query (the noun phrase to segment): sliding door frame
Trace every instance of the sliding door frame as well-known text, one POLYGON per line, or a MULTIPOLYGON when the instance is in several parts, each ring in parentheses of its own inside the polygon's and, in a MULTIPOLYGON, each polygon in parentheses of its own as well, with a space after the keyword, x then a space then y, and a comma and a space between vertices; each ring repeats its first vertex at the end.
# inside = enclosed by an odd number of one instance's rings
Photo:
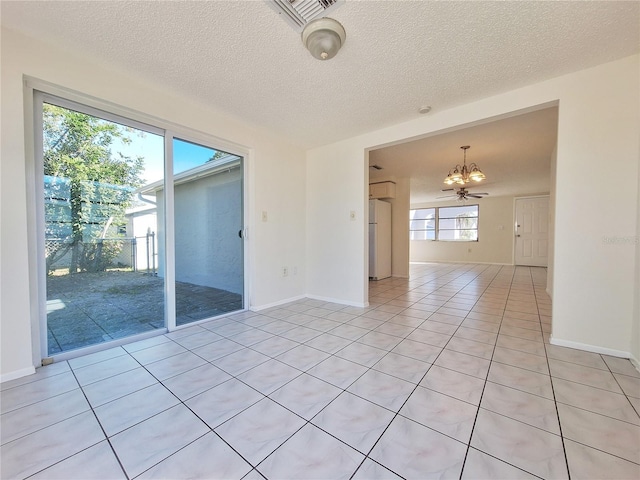
POLYGON ((79 356, 195 325, 210 320, 203 319, 180 326, 176 326, 174 200, 173 147, 174 138, 196 143, 242 157, 242 210, 243 254, 243 303, 241 311, 247 310, 250 304, 250 259, 247 235, 249 212, 248 190, 251 155, 248 148, 205 133, 77 92, 35 78, 24 76, 25 124, 25 160, 27 191, 27 223, 29 262, 28 268, 33 361, 36 366, 79 356), (164 176, 164 195, 165 261, 166 266, 164 282, 165 308, 164 328, 49 356, 47 347, 46 276, 44 231, 45 225, 44 215, 43 122, 42 107, 44 101, 114 122, 163 136, 165 149, 164 176))

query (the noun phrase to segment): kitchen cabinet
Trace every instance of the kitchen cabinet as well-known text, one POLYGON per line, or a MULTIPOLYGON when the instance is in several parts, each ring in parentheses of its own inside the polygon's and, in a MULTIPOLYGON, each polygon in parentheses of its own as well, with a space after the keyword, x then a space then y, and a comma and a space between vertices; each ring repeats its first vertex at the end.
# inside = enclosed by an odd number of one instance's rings
POLYGON ((395 198, 396 183, 389 181, 382 182, 369 184, 369 199, 380 199, 395 198))

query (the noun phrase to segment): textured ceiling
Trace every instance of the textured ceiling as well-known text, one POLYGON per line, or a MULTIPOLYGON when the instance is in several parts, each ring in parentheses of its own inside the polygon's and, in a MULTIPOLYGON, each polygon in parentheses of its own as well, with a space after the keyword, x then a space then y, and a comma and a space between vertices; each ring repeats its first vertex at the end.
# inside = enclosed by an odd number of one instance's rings
POLYGON ((411 204, 430 203, 437 201, 456 201, 451 199, 444 200, 437 197, 454 193, 440 191, 448 187, 442 182, 448 172, 457 164, 463 164, 463 152, 460 147, 467 144, 471 147, 467 152, 467 165, 474 161, 487 177, 485 181, 466 187, 472 192, 488 192, 490 197, 545 193, 550 192, 551 157, 557 141, 557 107, 552 107, 454 131, 369 152, 369 164, 380 166, 382 170, 370 169, 370 182, 392 178, 410 178, 411 204))
POLYGON ((49 1, 1 2, 2 25, 70 50, 180 92, 210 106, 287 136, 293 143, 306 148, 321 145, 417 117, 420 105, 432 105, 433 112, 636 53, 639 49, 640 2, 516 2, 346 1, 331 14, 344 25, 348 36, 344 47, 335 58, 324 63, 314 59, 303 47, 298 34, 263 1, 182 1, 162 2, 122 1, 49 1))

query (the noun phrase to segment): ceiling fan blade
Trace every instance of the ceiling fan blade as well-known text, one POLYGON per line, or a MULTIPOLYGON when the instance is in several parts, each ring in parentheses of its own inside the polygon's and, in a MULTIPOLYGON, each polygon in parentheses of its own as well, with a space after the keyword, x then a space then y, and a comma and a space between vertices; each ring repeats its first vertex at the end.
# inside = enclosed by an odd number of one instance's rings
POLYGON ((456 189, 452 188, 447 188, 449 189, 443 189, 440 191, 444 192, 449 191, 453 191, 456 189))
POLYGON ((436 199, 440 199, 447 198, 456 197, 458 196, 456 193, 455 195, 451 195, 443 196, 436 197, 436 199))
POLYGON ((483 198, 483 197, 479 195, 474 195, 470 194, 466 196, 466 198, 470 198, 468 197, 480 199, 483 198))

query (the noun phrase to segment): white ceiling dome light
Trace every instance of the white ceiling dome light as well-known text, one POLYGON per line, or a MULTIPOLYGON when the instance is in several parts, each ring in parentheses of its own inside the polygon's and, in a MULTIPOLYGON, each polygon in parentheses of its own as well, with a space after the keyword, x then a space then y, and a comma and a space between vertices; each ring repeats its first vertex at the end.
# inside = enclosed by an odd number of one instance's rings
POLYGON ((310 52, 314 58, 321 60, 328 60, 334 57, 338 52, 346 40, 346 33, 344 27, 337 21, 328 17, 313 20, 306 24, 302 33, 302 41, 305 46, 310 52))

